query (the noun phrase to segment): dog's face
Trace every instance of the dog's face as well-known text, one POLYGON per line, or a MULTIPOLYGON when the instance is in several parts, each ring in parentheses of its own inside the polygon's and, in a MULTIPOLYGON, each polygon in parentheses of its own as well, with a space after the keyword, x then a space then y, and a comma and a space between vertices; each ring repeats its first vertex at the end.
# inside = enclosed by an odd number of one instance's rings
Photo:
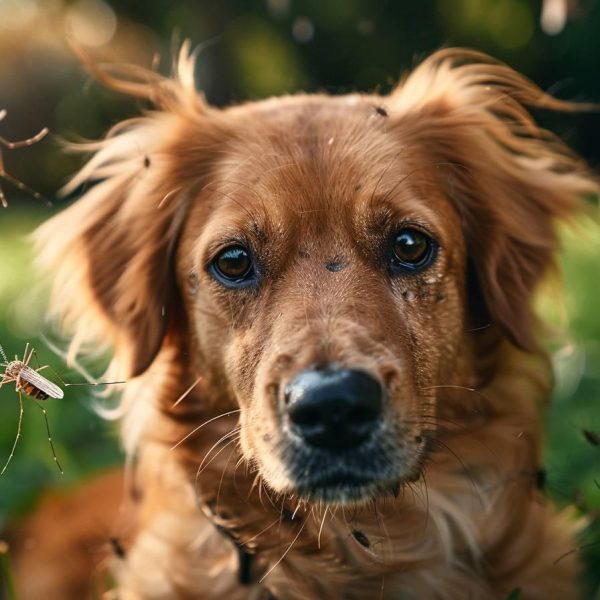
POLYGON ((241 442, 245 458, 257 467, 267 484, 278 491, 333 502, 360 501, 389 491, 405 480, 417 477, 427 445, 427 432, 435 417, 436 385, 450 384, 464 327, 465 243, 458 215, 435 182, 436 164, 423 154, 423 149, 404 139, 384 111, 369 98, 295 99, 256 106, 232 118, 232 127, 243 134, 233 135, 216 161, 210 181, 194 200, 178 253, 179 283, 197 346, 199 369, 216 386, 225 386, 241 409, 241 442))
MULTIPOLYGON (((532 292, 551 264, 556 245, 553 220, 571 215, 583 194, 597 193, 597 183, 573 154, 537 126, 523 104, 565 109, 507 67, 477 53, 449 49, 430 57, 388 96, 298 96, 253 103, 221 111, 208 108, 192 86, 193 64, 182 59, 176 81, 125 69, 126 81, 101 76, 117 89, 154 100, 160 110, 118 126, 71 185, 103 178, 83 199, 38 231, 40 254, 57 270, 55 307, 77 331, 76 341, 92 337, 112 344, 125 377, 144 375, 159 353, 156 395, 168 422, 179 388, 201 376, 202 390, 191 397, 202 406, 203 427, 239 406, 243 454, 273 490, 335 503, 359 502, 387 492, 418 476, 440 413, 447 414, 448 397, 439 390, 469 385, 493 364, 501 343, 533 349, 532 292), (488 328, 483 340, 475 330, 488 328)), ((133 448, 146 423, 131 423, 143 411, 127 413, 133 448)), ((145 399, 128 395, 124 407, 140 405, 145 399)))

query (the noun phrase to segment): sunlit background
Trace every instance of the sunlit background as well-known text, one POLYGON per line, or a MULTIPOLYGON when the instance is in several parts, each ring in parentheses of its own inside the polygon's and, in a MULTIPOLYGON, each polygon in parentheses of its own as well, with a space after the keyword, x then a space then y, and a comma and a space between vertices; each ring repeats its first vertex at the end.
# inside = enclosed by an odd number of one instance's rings
MULTIPOLYGON (((57 198, 57 191, 83 160, 61 150, 61 141, 97 138, 120 119, 134 114, 145 105, 105 90, 86 74, 65 42, 68 36, 84 45, 97 60, 134 62, 169 72, 172 50, 185 37, 202 48, 197 68, 198 85, 211 103, 218 105, 302 90, 338 93, 360 90, 387 92, 403 71, 440 46, 470 46, 494 55, 524 73, 550 93, 564 99, 600 102, 600 3, 593 0, 427 0, 409 1, 375 0, 214 0, 208 1, 0 0, 0 109, 8 111, 0 124, 1 138, 21 141, 48 126, 50 134, 38 143, 22 149, 1 148, 6 172, 54 202, 53 209, 0 178, 9 207, 0 210, 0 343, 10 358, 22 354, 26 341, 36 345, 42 364, 50 363, 66 381, 82 382, 80 374, 69 371, 39 336, 45 332, 45 293, 31 261, 28 233, 72 199, 57 198)), ((540 310, 562 333, 552 344, 558 384, 548 420, 548 445, 545 455, 545 488, 562 505, 573 504, 589 521, 578 542, 587 562, 585 578, 591 598, 600 586, 600 416, 600 311, 598 307, 600 234, 597 226, 589 222, 576 233, 565 233, 562 260, 565 288, 564 299, 545 293, 539 299, 540 310)), ((56 451, 65 471, 61 476, 53 461, 41 412, 26 398, 23 434, 10 466, 0 480, 0 528, 9 519, 26 513, 48 487, 69 487, 122 459, 112 425, 100 421, 91 410, 91 394, 70 388, 62 401, 46 401, 56 451)), ((600 114, 554 115, 536 115, 597 168, 600 164, 600 114)), ((8 458, 17 427, 18 399, 13 386, 0 389, 0 465, 8 458)))

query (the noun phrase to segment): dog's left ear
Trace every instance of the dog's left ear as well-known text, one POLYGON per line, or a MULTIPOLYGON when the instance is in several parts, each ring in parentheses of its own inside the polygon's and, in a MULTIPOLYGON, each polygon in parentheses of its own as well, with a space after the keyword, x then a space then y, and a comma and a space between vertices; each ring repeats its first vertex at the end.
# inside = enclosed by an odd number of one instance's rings
POLYGON ((66 188, 67 192, 92 185, 76 203, 40 227, 35 234, 38 254, 44 270, 54 273, 52 306, 54 314, 74 337, 72 349, 84 343, 113 348, 121 376, 130 377, 144 373, 159 351, 168 330, 178 318, 177 303, 178 296, 173 261, 179 234, 189 205, 207 178, 221 140, 214 116, 217 111, 208 107, 193 87, 193 62, 184 46, 176 77, 168 79, 132 66, 113 67, 110 75, 91 64, 98 77, 116 90, 150 100, 157 109, 141 117, 123 122, 114 128, 102 142, 78 146, 79 150, 96 152, 66 188))
POLYGON ((433 55, 423 63, 394 90, 388 100, 394 129, 404 143, 426 161, 423 166, 431 172, 446 195, 454 204, 463 222, 472 269, 476 276, 477 294, 483 301, 486 318, 500 326, 508 338, 519 347, 528 350, 535 348, 534 321, 530 305, 532 292, 552 264, 557 242, 554 221, 567 218, 584 206, 585 195, 598 195, 598 181, 589 171, 584 163, 553 135, 538 126, 524 106, 570 111, 592 108, 588 105, 576 105, 550 98, 531 82, 508 67, 480 53, 457 49, 446 49, 433 55))

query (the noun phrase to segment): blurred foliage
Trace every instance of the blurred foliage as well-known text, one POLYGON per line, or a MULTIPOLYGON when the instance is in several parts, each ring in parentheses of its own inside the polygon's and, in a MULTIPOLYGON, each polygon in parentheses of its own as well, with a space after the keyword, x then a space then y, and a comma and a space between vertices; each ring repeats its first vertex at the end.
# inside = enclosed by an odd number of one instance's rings
MULTIPOLYGON (((33 404, 35 400, 23 395, 24 412, 21 437, 12 460, 0 481, 0 531, 5 520, 11 515, 24 514, 38 498, 44 488, 52 486, 68 486, 78 482, 92 472, 117 462, 119 453, 111 424, 101 420, 93 410, 93 387, 87 388, 65 388, 65 398, 61 400, 48 399, 44 402, 58 459, 64 470, 63 476, 54 463, 42 413, 33 404)), ((40 365, 50 365, 63 381, 78 383, 84 381, 79 373, 68 371, 62 359, 49 350, 42 337, 51 335, 44 320, 47 298, 32 266, 31 249, 26 235, 52 212, 13 210, 9 209, 0 215, 0 341, 10 361, 17 355, 22 358, 26 342, 35 347, 40 365)), ((8 384, 0 388, 0 465, 7 461, 17 431, 19 404, 14 384, 8 384)), ((47 369, 42 374, 62 387, 62 383, 54 373, 47 369)))
MULTIPOLYGON (((301 90, 340 93, 353 90, 388 91, 403 71, 440 46, 469 46, 490 53, 524 73, 550 93, 564 99, 600 101, 600 1, 565 0, 567 23, 559 33, 550 36, 540 29, 541 0, 421 0, 415 3, 386 0, 178 0, 168 3, 157 0, 0 0, 0 108, 9 112, 0 125, 1 137, 22 140, 47 125, 54 135, 29 148, 3 151, 7 171, 52 199, 81 160, 60 150, 60 139, 97 138, 120 119, 138 113, 141 105, 99 87, 80 67, 66 43, 67 34, 81 43, 99 60, 120 60, 152 66, 158 53, 158 69, 169 72, 171 51, 180 39, 189 38, 200 47, 197 81, 209 101, 217 105, 301 90)), ((564 303, 547 291, 540 300, 540 311, 561 329, 567 324, 572 336, 555 350, 557 389, 548 417, 548 443, 545 459, 547 491, 562 504, 574 504, 591 521, 580 536, 588 565, 586 577, 591 590, 600 587, 600 449, 585 439, 584 430, 600 433, 600 311, 596 310, 600 234, 591 224, 576 234, 565 234, 565 252, 562 260, 566 290, 564 303)), ((120 459, 112 426, 98 419, 91 408, 91 394, 70 388, 63 399, 46 401, 54 442, 66 474, 61 476, 53 463, 41 413, 25 398, 23 433, 13 461, 0 482, 0 528, 8 516, 25 513, 47 485, 69 486, 120 459)), ((22 353, 26 340, 38 349, 41 363, 49 363, 66 380, 81 381, 79 374, 67 372, 63 362, 46 347, 42 339, 46 301, 32 263, 26 235, 51 213, 4 184, 11 207, 0 212, 0 341, 10 356, 22 353)), ((566 116, 537 115, 597 168, 600 158, 600 112, 566 116)), ((13 386, 0 389, 0 463, 8 456, 17 427, 18 399, 13 386)))

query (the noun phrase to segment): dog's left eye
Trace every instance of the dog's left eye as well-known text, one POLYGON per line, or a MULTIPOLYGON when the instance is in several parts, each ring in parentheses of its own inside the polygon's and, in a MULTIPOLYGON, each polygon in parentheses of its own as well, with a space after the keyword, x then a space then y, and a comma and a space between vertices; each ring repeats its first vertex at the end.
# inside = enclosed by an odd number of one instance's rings
POLYGON ((209 270, 214 277, 222 283, 229 285, 238 285, 243 284, 251 280, 254 275, 254 264, 249 250, 240 245, 232 245, 222 250, 213 260, 210 265, 209 270))
POLYGON ((415 228, 403 228, 394 235, 392 246, 391 267, 393 271, 418 271, 424 269, 432 263, 435 257, 436 246, 435 242, 430 236, 415 228))

